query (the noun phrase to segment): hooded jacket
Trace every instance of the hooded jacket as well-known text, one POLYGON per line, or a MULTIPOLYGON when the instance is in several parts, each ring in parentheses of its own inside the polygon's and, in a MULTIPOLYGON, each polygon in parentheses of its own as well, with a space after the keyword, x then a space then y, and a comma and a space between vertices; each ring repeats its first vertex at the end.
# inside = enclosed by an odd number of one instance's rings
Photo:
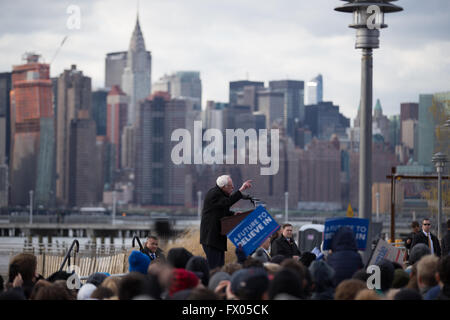
POLYGON ((334 285, 337 286, 343 280, 352 278, 353 274, 359 269, 363 268, 363 263, 361 257, 357 251, 356 240, 353 231, 347 227, 341 227, 335 234, 332 239, 331 246, 332 253, 328 256, 327 263, 335 270, 334 281, 334 285))

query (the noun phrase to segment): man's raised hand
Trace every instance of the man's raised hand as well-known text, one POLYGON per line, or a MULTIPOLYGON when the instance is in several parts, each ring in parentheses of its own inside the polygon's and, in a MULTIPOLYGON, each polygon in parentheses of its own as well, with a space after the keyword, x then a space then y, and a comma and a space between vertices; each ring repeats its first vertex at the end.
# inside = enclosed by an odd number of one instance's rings
POLYGON ((252 185, 251 184, 252 180, 248 180, 244 182, 239 190, 239 191, 243 191, 247 189, 251 188, 252 185))

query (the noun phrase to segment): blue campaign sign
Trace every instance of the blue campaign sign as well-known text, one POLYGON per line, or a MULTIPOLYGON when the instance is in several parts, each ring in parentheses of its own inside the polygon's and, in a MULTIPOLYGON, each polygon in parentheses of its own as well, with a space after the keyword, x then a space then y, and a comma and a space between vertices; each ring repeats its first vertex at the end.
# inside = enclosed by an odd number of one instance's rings
POLYGON ((249 255, 259 247, 264 240, 278 230, 280 226, 266 210, 263 206, 260 205, 243 220, 233 229, 227 234, 227 236, 237 248, 240 244, 247 257, 249 255))
POLYGON ((337 230, 341 227, 348 227, 352 229, 354 233, 357 244, 357 248, 360 250, 365 250, 368 234, 369 220, 360 218, 334 218, 325 220, 323 250, 327 250, 331 249, 331 241, 333 237, 337 230))

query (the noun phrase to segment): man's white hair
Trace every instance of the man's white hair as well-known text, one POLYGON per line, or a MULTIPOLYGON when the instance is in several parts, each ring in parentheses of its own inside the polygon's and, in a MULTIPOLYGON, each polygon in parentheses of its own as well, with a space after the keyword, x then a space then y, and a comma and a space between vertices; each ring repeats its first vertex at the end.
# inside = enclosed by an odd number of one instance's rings
POLYGON ((217 187, 218 185, 221 189, 222 188, 228 184, 229 180, 230 179, 231 179, 229 175, 221 175, 223 176, 219 176, 216 181, 217 187))

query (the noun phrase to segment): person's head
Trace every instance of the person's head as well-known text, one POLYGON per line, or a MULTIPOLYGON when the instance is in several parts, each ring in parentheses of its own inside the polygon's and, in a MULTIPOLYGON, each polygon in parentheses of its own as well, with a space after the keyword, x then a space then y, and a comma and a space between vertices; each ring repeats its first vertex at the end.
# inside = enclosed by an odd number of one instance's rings
POLYGON ((199 277, 201 281, 204 286, 207 286, 210 278, 210 271, 209 266, 207 261, 204 257, 198 256, 195 256, 191 257, 186 265, 186 270, 192 271, 193 272, 199 277))
POLYGON ((34 297, 34 300, 72 300, 73 298, 70 294, 68 290, 62 286, 56 283, 51 283, 53 284, 43 286, 39 289, 34 297))
POLYGON ((108 299, 114 296, 114 294, 112 290, 108 288, 101 286, 95 289, 91 295, 91 299, 96 299, 101 300, 108 299))
POLYGON ((335 274, 335 270, 324 261, 322 260, 318 260, 311 263, 309 269, 315 288, 315 292, 320 292, 328 288, 333 287, 333 279, 335 274))
POLYGON ((439 281, 445 286, 450 286, 450 254, 446 256, 441 258, 438 265, 438 269, 437 267, 439 281))
POLYGON ((427 233, 429 233, 431 228, 431 222, 429 218, 425 218, 424 220, 423 218, 422 226, 422 230, 427 233))
POLYGON ((147 240, 145 244, 145 245, 152 253, 156 253, 156 252, 158 248, 158 238, 155 236, 148 236, 147 240))
POLYGON ((233 273, 241 269, 242 269, 242 265, 238 263, 226 263, 221 269, 221 271, 228 273, 230 276, 234 274, 233 273))
POLYGON ((263 262, 260 260, 256 258, 250 256, 244 261, 243 266, 243 268, 249 268, 256 267, 263 268, 263 262))
POLYGON ((263 268, 257 267, 255 268, 250 268, 242 269, 234 273, 230 280, 231 284, 231 291, 238 299, 243 300, 260 300, 266 297, 265 295, 267 292, 269 285, 269 280, 266 272, 263 268))
POLYGON ((287 223, 282 226, 282 235, 286 238, 292 238, 293 232, 293 228, 292 224, 287 223))
POLYGON ((159 284, 157 278, 151 275, 147 276, 141 273, 137 272, 131 272, 123 277, 120 282, 118 296, 119 300, 131 300, 138 296, 150 296, 154 299, 159 299, 160 291, 159 284))
POLYGON ((409 258, 409 264, 412 265, 419 261, 423 256, 431 254, 430 248, 425 244, 423 243, 419 243, 415 245, 411 250, 409 258))
POLYGON ((71 275, 72 274, 65 271, 57 271, 55 272, 49 276, 46 280, 53 283, 54 282, 58 280, 67 280, 71 275))
POLYGON ((394 278, 394 274, 395 270, 393 265, 392 262, 386 259, 382 259, 377 265, 379 266, 380 270, 380 278, 381 291, 386 292, 392 287, 392 283, 394 278))
POLYGON ((408 284, 410 278, 409 277, 408 273, 406 272, 402 269, 395 269, 394 274, 394 278, 392 284, 392 288, 399 289, 403 288, 404 287, 408 284))
POLYGON ((335 294, 334 299, 337 300, 354 300, 359 291, 360 291, 367 288, 367 286, 365 282, 361 280, 357 279, 346 279, 339 283, 335 290, 335 294))
POLYGON ((190 292, 186 300, 202 300, 200 301, 209 300, 219 300, 219 296, 213 291, 207 288, 195 288, 190 291, 190 292))
POLYGON ((90 283, 85 283, 87 284, 82 285, 77 294, 77 300, 86 300, 91 299, 91 296, 94 291, 95 291, 96 287, 96 286, 90 283))
POLYGON ((139 272, 145 275, 146 274, 151 261, 149 257, 145 254, 139 251, 134 250, 130 255, 128 259, 129 265, 129 272, 139 272))
POLYGON ((95 272, 89 276, 86 282, 87 283, 91 283, 95 285, 96 287, 100 286, 103 282, 103 281, 110 275, 102 272, 95 272))
POLYGON ((182 247, 177 247, 169 250, 167 256, 167 262, 175 268, 185 268, 187 263, 189 260, 193 255, 191 252, 186 249, 182 247))
POLYGON ((416 233, 420 231, 420 225, 418 221, 414 221, 411 223, 411 227, 412 231, 416 233))
POLYGON ((111 277, 107 277, 101 284, 101 287, 104 287, 109 289, 113 292, 113 296, 118 296, 119 289, 121 278, 119 277, 113 276, 109 276, 111 277))
POLYGON ((400 290, 394 295, 393 300, 422 300, 422 296, 421 295, 418 291, 408 288, 404 288, 400 290))
POLYGON ((12 258, 10 262, 8 275, 9 277, 9 282, 12 283, 17 275, 20 273, 22 277, 24 284, 29 284, 33 282, 36 276, 37 260, 35 255, 27 253, 20 253, 12 258))
POLYGON ((228 195, 230 195, 234 189, 233 181, 229 175, 221 175, 223 176, 219 176, 216 181, 217 186, 225 193, 228 195))
POLYGON ((373 290, 367 288, 362 290, 357 293, 354 300, 382 300, 380 296, 373 290))
POLYGON ((192 272, 182 268, 175 268, 172 272, 172 277, 170 286, 169 291, 169 296, 173 296, 177 292, 188 289, 192 289, 196 287, 199 283, 199 278, 192 272))
POLYGON ((30 296, 30 300, 36 300, 36 296, 38 292, 41 288, 51 286, 52 284, 52 283, 46 280, 41 280, 37 281, 35 285, 34 285, 30 296))
POLYGON ((435 276, 438 268, 439 258, 433 255, 427 255, 420 259, 417 265, 417 279, 418 287, 421 289, 437 285, 435 276))
POLYGON ((302 280, 298 274, 292 270, 288 268, 282 268, 275 274, 272 280, 269 285, 268 295, 270 300, 274 299, 280 294, 288 294, 291 296, 298 298, 303 298, 303 289, 302 280))

